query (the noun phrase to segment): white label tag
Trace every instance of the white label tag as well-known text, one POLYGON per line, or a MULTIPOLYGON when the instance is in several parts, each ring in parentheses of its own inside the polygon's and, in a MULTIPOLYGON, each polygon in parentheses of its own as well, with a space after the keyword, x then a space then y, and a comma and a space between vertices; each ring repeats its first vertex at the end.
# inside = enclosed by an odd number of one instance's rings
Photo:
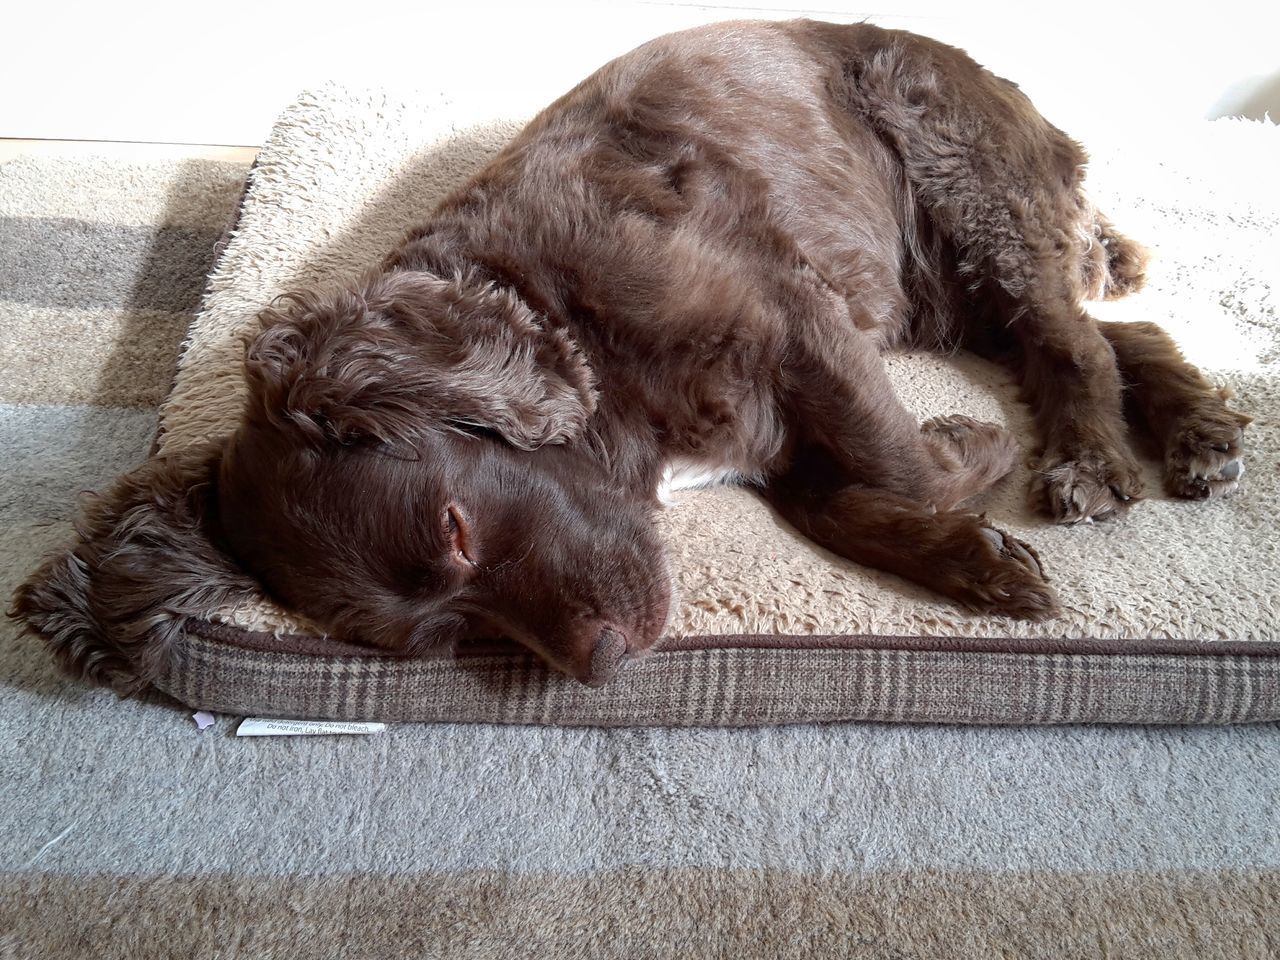
POLYGON ((236 737, 260 736, 332 735, 337 734, 366 734, 383 732, 386 728, 385 723, 373 722, 313 721, 263 718, 246 718, 239 725, 236 732, 236 737))

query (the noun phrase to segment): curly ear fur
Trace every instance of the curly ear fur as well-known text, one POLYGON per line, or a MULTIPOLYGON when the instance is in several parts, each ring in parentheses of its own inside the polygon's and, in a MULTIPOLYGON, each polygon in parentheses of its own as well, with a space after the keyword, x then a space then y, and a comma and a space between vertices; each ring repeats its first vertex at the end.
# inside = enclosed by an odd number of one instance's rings
POLYGON ((120 479, 106 494, 91 497, 76 522, 76 538, 70 548, 48 558, 16 591, 8 614, 47 642, 64 670, 127 695, 141 691, 157 676, 187 619, 207 616, 233 597, 254 591, 254 584, 232 567, 210 540, 211 477, 220 452, 211 445, 155 458, 120 479))
POLYGON ((419 270, 369 274, 356 287, 286 295, 260 316, 264 328, 247 350, 246 375, 257 414, 269 421, 289 426, 315 438, 350 442, 365 438, 406 443, 429 429, 491 428, 515 446, 526 449, 572 440, 583 430, 596 405, 593 371, 566 331, 550 328, 512 292, 459 275, 447 280, 419 270))

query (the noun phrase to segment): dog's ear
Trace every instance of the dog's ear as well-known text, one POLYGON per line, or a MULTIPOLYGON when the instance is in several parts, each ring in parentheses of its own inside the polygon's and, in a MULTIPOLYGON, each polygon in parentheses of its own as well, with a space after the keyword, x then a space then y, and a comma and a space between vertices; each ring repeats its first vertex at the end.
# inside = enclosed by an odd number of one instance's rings
POLYGON ((425 272, 399 271, 370 275, 352 288, 286 295, 261 315, 263 330, 248 346, 245 373, 257 416, 320 438, 351 442, 366 438, 406 444, 429 430, 481 428, 494 431, 523 450, 569 441, 581 434, 596 405, 594 376, 585 358, 565 330, 552 329, 511 291, 459 277, 446 280, 425 272))
POLYGON ((76 538, 69 547, 47 559, 16 591, 8 615, 45 640, 64 670, 127 695, 143 689, 159 674, 174 640, 189 618, 204 618, 228 601, 252 593, 255 586, 216 550, 210 535, 213 475, 219 455, 216 447, 208 446, 155 458, 118 480, 107 493, 89 498, 76 522, 76 538))

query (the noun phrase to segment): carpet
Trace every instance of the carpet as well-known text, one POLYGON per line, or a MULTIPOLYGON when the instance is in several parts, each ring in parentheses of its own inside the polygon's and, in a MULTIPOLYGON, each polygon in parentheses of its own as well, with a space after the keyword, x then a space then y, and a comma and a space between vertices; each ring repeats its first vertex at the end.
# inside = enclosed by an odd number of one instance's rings
MULTIPOLYGON (((848 956, 881 960, 1141 957, 1262 960, 1280 947, 1280 730, 1273 724, 1209 728, 1092 727, 1012 728, 844 724, 738 729, 577 729, 480 725, 396 725, 377 737, 235 740, 230 716, 202 732, 172 703, 122 700, 59 676, 41 645, 0 620, 0 957, 102 960, 197 957, 257 960, 375 956, 389 958, 774 958, 848 956)), ((67 537, 75 492, 98 487, 145 456, 157 421, 153 401, 168 390, 174 353, 107 375, 122 349, 139 349, 127 297, 53 308, 0 281, 3 344, 31 343, 30 355, 5 354, 0 522, 0 588, 7 594, 43 553, 67 537)), ((20 160, 0 165, 0 202, 11 217, 18 196, 39 196, 49 207, 44 250, 80 242, 88 262, 76 284, 93 289, 95 270, 117 270, 116 291, 165 271, 197 292, 223 224, 231 218, 245 168, 20 160), (203 236, 180 272, 157 238, 171 224, 203 236), (135 260, 121 260, 120 230, 134 236, 135 260)), ((175 345, 182 309, 153 314, 175 345)), ((24 256, 0 230, 3 263, 24 256)))
MULTIPOLYGON (((1127 301, 1097 305, 1104 320, 1157 319, 1255 421, 1248 435, 1250 473, 1242 496, 1205 504, 1166 499, 1153 467, 1146 480, 1152 497, 1119 522, 1058 528, 1029 513, 1025 464, 974 507, 1039 549, 1061 600, 1062 615, 1035 623, 972 615, 921 588, 819 551, 788 528, 750 490, 722 489, 684 493, 658 517, 681 599, 667 641, 601 691, 587 691, 518 650, 474 649, 411 661, 353 655, 254 595, 244 595, 206 622, 190 622, 156 685, 192 706, 224 711, 348 719, 703 725, 864 719, 930 722, 1234 722, 1280 718, 1280 540, 1272 516, 1280 485, 1280 322, 1273 297, 1280 254, 1280 201, 1268 187, 1280 154, 1280 134, 1268 124, 1219 120, 1172 131, 1141 143, 1095 144, 1090 180, 1095 198, 1125 232, 1151 245, 1155 258, 1147 291, 1127 301)), ((328 87, 304 94, 283 113, 258 159, 239 222, 188 339, 174 391, 162 407, 163 450, 231 431, 242 404, 241 343, 263 305, 282 292, 351 275, 378 260, 436 199, 494 154, 520 125, 497 103, 328 87)), ((896 389, 921 419, 957 411, 1008 425, 1023 439, 1033 434, 1008 372, 970 356, 905 355, 888 359, 896 389)))

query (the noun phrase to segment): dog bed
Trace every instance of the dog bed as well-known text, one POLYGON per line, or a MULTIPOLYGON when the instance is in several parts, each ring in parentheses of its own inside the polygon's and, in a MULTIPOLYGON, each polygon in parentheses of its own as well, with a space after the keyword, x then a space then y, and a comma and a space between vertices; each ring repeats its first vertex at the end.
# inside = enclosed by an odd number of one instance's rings
MULTIPOLYGON (((1152 319, 1164 324, 1208 375, 1233 390, 1236 407, 1252 415, 1243 492, 1228 500, 1196 504, 1164 498, 1152 465, 1147 499, 1118 522, 1055 528, 1025 506, 1027 470, 1023 467, 978 504, 997 524, 1037 546, 1061 600, 1062 616, 1037 624, 973 616, 891 575, 870 571, 818 550, 785 526, 748 490, 722 489, 684 493, 658 516, 681 597, 669 640, 600 690, 580 686, 511 645, 486 644, 417 659, 379 656, 312 630, 256 596, 246 596, 207 622, 188 622, 155 685, 191 707, 227 713, 360 720, 468 721, 613 725, 736 725, 855 719, 971 723, 1214 723, 1280 719, 1279 559, 1274 515, 1280 481, 1280 329, 1275 296, 1280 207, 1270 183, 1280 159, 1280 133, 1271 125, 1219 120, 1169 132, 1162 142, 1093 147, 1092 193, 1122 230, 1154 248, 1149 289, 1127 301, 1097 305, 1102 319, 1152 319)), ((262 307, 282 292, 347 276, 376 261, 452 186, 484 163, 521 125, 491 103, 327 87, 305 94, 283 113, 257 159, 240 213, 188 338, 173 391, 163 406, 158 447, 167 451, 232 430, 240 410, 242 339, 262 307)), ((963 356, 892 356, 888 362, 897 390, 921 418, 956 412, 1005 423, 1029 442, 1031 424, 1006 371, 963 356)))

